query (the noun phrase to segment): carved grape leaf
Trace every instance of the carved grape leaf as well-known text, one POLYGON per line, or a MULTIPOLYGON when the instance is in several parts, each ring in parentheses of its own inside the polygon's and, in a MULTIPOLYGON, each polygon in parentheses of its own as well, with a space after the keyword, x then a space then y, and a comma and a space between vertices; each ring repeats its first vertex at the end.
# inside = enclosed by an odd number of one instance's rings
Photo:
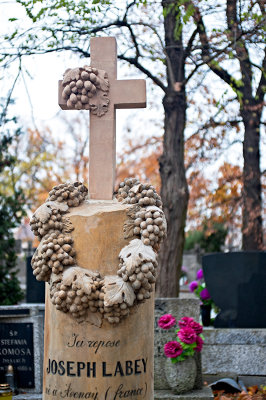
POLYGON ((69 233, 74 230, 74 227, 71 221, 68 217, 64 217, 62 218, 63 226, 63 230, 65 233, 69 233))
POLYGON ((124 225, 123 227, 124 237, 126 239, 131 237, 135 234, 133 232, 135 225, 133 220, 127 220, 124 225))
POLYGON ((132 205, 134 206, 130 206, 130 207, 127 211, 127 216, 128 216, 133 219, 135 219, 136 215, 137 212, 140 211, 141 207, 138 205, 132 205))
POLYGON ((76 68, 72 69, 67 69, 64 74, 63 77, 63 81, 62 83, 64 86, 70 82, 76 80, 78 80, 80 75, 80 68, 76 68))
POLYGON ((71 286, 73 281, 74 281, 74 278, 77 273, 77 267, 72 267, 74 266, 66 268, 65 268, 63 272, 63 276, 62 283, 67 286, 71 286))
POLYGON ((97 272, 89 271, 80 267, 76 266, 69 267, 64 270, 63 275, 62 283, 67 286, 71 286, 71 285, 74 281, 78 284, 81 289, 83 289, 86 294, 89 295, 91 294, 91 287, 94 283, 94 279, 99 275, 97 272))
POLYGON ((132 287, 129 283, 124 281, 122 278, 115 275, 112 276, 105 276, 104 281, 105 292, 104 301, 104 306, 110 306, 124 302, 131 306, 133 305, 135 299, 135 295, 134 291, 132 287))
POLYGON ((40 222, 45 223, 50 217, 53 209, 59 210, 63 212, 65 212, 68 210, 68 206, 66 203, 62 203, 54 201, 47 201, 38 208, 33 215, 36 219, 37 218, 40 222))
POLYGON ((92 290, 93 280, 91 277, 85 274, 84 275, 82 279, 82 288, 87 295, 90 295, 92 290))
POLYGON ((56 283, 60 282, 62 279, 62 274, 58 274, 52 273, 50 277, 50 286, 51 288, 53 284, 56 283))
POLYGON ((100 83, 99 87, 102 91, 107 92, 109 91, 109 85, 108 76, 106 71, 98 69, 98 76, 100 83))
POLYGON ((139 239, 133 239, 129 244, 129 245, 124 247, 120 252, 119 256, 123 261, 128 271, 133 272, 135 269, 137 267, 145 261, 157 262, 156 261, 156 254, 151 246, 147 246, 143 244, 143 242, 139 239))
POLYGON ((100 117, 105 114, 108 110, 109 100, 108 96, 106 92, 97 91, 95 95, 91 98, 89 100, 90 109, 92 113, 93 114, 98 116, 99 117, 100 117))
POLYGON ((135 185, 128 191, 130 192, 134 192, 132 193, 136 194, 142 191, 143 185, 141 184, 137 184, 139 185, 135 185))
POLYGON ((92 312, 89 310, 88 309, 85 319, 85 321, 100 328, 101 327, 103 318, 101 313, 97 312, 92 312))

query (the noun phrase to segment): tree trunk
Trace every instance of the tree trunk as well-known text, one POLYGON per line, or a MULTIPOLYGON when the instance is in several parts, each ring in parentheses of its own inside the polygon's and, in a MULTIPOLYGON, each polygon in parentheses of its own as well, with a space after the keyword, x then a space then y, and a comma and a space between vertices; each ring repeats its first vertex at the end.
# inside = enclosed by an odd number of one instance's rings
MULTIPOLYGON (((245 129, 243 147, 244 166, 243 171, 243 208, 242 239, 242 246, 243 250, 263 250, 262 215, 260 169, 260 150, 259 152, 261 110, 256 110, 257 106, 251 106, 244 107, 241 113, 245 129)), ((252 104, 250 100, 249 104, 252 104)))
MULTIPOLYGON (((168 226, 168 233, 160 253, 159 266, 159 277, 157 287, 157 297, 176 297, 179 293, 179 283, 184 243, 184 232, 188 200, 188 188, 185 175, 184 156, 184 131, 186 119, 186 98, 185 89, 181 84, 184 80, 184 52, 181 33, 177 38, 176 33, 177 22, 178 16, 174 8, 166 14, 164 22, 165 34, 165 46, 167 65, 168 90, 163 100, 163 104, 165 113, 164 126, 164 140, 163 153, 159 161, 162 187, 161 194, 168 226)), ((169 0, 162 0, 163 7, 169 5, 169 0)))

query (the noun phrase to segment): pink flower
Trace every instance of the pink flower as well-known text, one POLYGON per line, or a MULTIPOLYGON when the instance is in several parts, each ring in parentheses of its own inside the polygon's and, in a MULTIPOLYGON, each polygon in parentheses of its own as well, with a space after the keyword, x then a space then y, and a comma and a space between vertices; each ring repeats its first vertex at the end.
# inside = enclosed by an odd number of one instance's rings
POLYGON ((171 358, 175 358, 179 356, 183 351, 182 347, 180 343, 176 341, 169 341, 171 342, 167 342, 164 346, 164 352, 167 357, 171 358))
POLYGON ((198 285, 198 282, 196 281, 192 281, 189 286, 190 291, 193 292, 197 289, 198 285))
POLYGON ((200 296, 202 300, 206 300, 210 299, 210 295, 207 289, 208 288, 204 288, 200 293, 200 296))
POLYGON ((193 318, 187 317, 183 317, 179 320, 178 324, 180 328, 187 327, 185 326, 190 326, 190 325, 194 320, 193 318))
POLYGON ((197 337, 197 335, 195 331, 190 327, 188 326, 186 326, 179 330, 179 331, 177 334, 180 340, 187 344, 191 344, 195 342, 197 337))
POLYGON ((203 270, 201 269, 197 271, 197 280, 200 280, 204 278, 203 274, 203 270))
POLYGON ((176 319, 170 314, 166 314, 162 316, 161 316, 159 320, 158 319, 158 324, 160 328, 165 329, 169 329, 174 326, 176 325, 176 319))
POLYGON ((193 320, 194 321, 190 322, 189 327, 191 327, 196 333, 198 336, 201 332, 202 334, 203 329, 202 325, 193 320))
POLYGON ((197 335, 201 333, 202 333, 203 330, 202 325, 193 320, 195 319, 188 317, 183 317, 178 323, 180 328, 186 327, 190 327, 191 328, 195 331, 197 335))
POLYGON ((204 343, 202 338, 199 336, 197 336, 196 341, 197 347, 196 345, 195 351, 200 352, 201 352, 203 346, 203 342, 204 343))

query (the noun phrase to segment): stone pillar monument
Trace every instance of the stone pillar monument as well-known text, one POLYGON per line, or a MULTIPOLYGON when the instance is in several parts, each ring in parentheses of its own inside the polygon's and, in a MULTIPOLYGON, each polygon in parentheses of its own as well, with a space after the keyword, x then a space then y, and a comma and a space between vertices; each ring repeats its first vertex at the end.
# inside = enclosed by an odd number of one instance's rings
POLYGON ((150 184, 141 184, 136 178, 129 178, 120 184, 118 192, 114 197, 115 157, 115 108, 145 107, 145 80, 130 80, 120 81, 116 79, 116 42, 114 38, 92 38, 91 43, 91 65, 66 71, 59 85, 59 103, 62 109, 85 109, 90 111, 90 153, 89 190, 80 182, 62 184, 52 189, 47 200, 34 214, 31 220, 31 228, 40 241, 32 260, 33 273, 37 279, 46 281, 45 332, 43 399, 77 399, 116 400, 125 398, 153 400, 153 350, 154 308, 153 295, 157 264, 157 254, 166 230, 166 224, 159 195, 150 184))

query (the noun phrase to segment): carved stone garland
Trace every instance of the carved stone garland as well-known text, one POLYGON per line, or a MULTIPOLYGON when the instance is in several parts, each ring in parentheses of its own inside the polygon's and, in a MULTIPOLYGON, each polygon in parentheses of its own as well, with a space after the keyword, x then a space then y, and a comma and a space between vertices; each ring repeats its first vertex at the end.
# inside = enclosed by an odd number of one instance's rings
POLYGON ((33 272, 37 280, 49 282, 51 300, 58 310, 69 313, 80 322, 85 320, 101 327, 103 316, 110 323, 117 323, 124 317, 128 315, 131 307, 149 298, 156 280, 157 256, 160 244, 166 233, 166 222, 162 208, 161 198, 150 184, 142 184, 136 179, 129 178, 120 184, 117 196, 118 201, 132 205, 127 214, 129 218, 124 225, 124 238, 136 237, 121 250, 119 256, 119 267, 116 275, 102 277, 100 273, 84 269, 76 265, 74 243, 71 233, 74 228, 71 222, 65 215, 70 207, 79 206, 86 198, 88 190, 82 183, 62 184, 53 188, 44 204, 39 207, 33 215, 30 223, 32 231, 39 239, 40 243, 32 259, 33 272))
POLYGON ((65 71, 62 84, 64 89, 63 88, 62 96, 67 102, 67 107, 71 109, 83 110, 91 110, 92 113, 100 117, 108 111, 109 100, 108 96, 109 88, 109 83, 107 73, 103 70, 99 70, 89 66, 85 66, 81 68, 69 69, 65 71))

